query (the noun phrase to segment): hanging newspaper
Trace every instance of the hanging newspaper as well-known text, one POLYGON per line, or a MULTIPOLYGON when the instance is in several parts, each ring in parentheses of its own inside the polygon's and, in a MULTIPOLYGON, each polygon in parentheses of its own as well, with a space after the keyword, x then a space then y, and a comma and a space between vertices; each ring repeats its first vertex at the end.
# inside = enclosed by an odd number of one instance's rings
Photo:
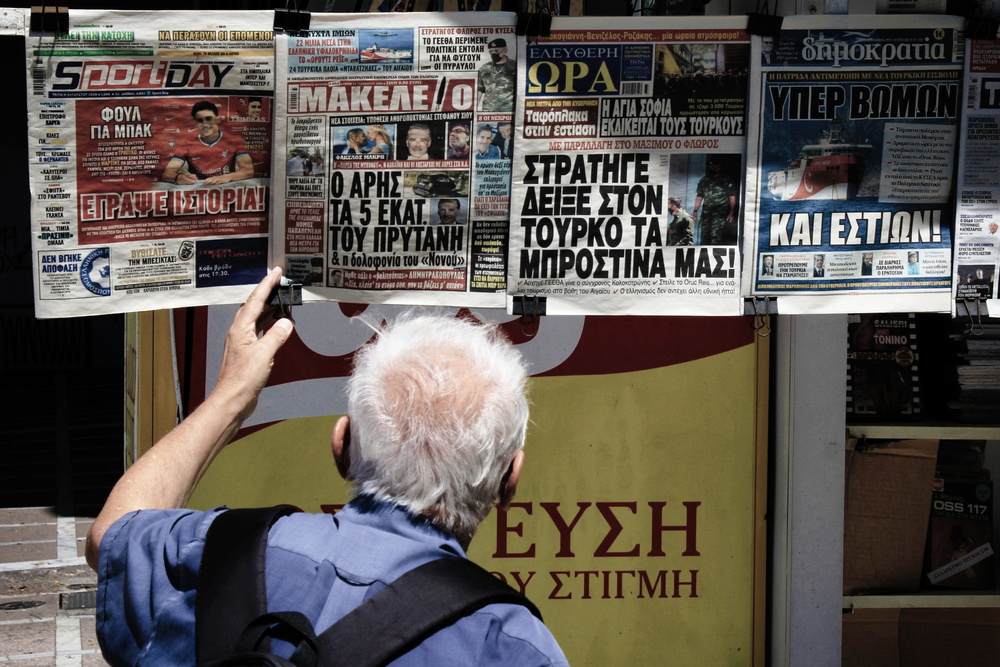
POLYGON ((511 241, 507 289, 510 313, 523 298, 543 297, 549 314, 632 314, 733 315, 740 314, 738 237, 743 166, 749 37, 741 18, 649 18, 640 21, 607 19, 553 19, 551 34, 530 45, 520 42, 525 56, 520 64, 517 134, 513 177, 511 241))
POLYGON ((966 58, 965 91, 966 110, 962 122, 962 147, 959 162, 954 293, 957 300, 988 300, 988 312, 995 313, 1000 305, 996 300, 995 281, 1000 255, 1000 211, 997 206, 1000 201, 1000 40, 969 40, 966 58))
POLYGON ((947 311, 951 281, 951 223, 954 209, 949 204, 961 101, 962 19, 944 16, 895 18, 890 29, 873 17, 786 17, 779 39, 755 38, 750 106, 761 111, 749 117, 746 227, 747 255, 742 286, 745 295, 780 296, 780 313, 916 311, 947 311))
POLYGON ((306 298, 385 303, 501 307, 504 303, 516 48, 512 13, 430 13, 403 15, 314 15, 307 36, 277 37, 276 146, 273 171, 284 176, 274 188, 275 228, 271 253, 288 275, 304 282, 306 298))
POLYGON ((36 316, 58 317, 241 301, 266 271, 273 47, 270 12, 233 13, 225 12, 157 12, 155 21, 139 12, 71 12, 68 33, 27 38, 29 141, 36 316))

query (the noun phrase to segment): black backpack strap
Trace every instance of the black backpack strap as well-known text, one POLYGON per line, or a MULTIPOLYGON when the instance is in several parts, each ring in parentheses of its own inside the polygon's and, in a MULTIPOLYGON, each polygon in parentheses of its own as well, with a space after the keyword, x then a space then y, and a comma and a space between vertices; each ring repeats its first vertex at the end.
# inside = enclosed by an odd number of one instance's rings
POLYGON ((522 605, 541 621, 540 612, 528 599, 476 564, 464 558, 446 557, 425 564, 406 573, 319 635, 320 667, 373 667, 384 665, 407 652, 441 629, 489 604, 502 603, 522 605))
POLYGON ((238 509, 222 512, 212 523, 207 534, 199 572, 195 616, 195 643, 197 664, 203 664, 230 656, 241 633, 254 619, 267 612, 265 577, 265 558, 268 532, 277 519, 297 511, 289 506, 254 509, 238 509))

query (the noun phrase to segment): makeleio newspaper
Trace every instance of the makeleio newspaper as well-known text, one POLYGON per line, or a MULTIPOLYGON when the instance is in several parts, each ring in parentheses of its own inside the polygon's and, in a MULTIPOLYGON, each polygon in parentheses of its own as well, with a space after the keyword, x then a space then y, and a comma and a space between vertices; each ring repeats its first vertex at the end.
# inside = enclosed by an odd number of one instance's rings
POLYGON ((746 234, 743 290, 746 295, 778 296, 780 313, 948 311, 950 299, 953 206, 950 202, 961 106, 963 53, 962 19, 945 16, 902 16, 893 18, 890 28, 884 18, 851 16, 786 17, 778 40, 755 37, 750 106, 761 113, 749 115, 746 234))
POLYGON ((272 12, 157 12, 153 21, 149 13, 72 11, 68 33, 27 37, 29 144, 35 308, 37 317, 61 317, 241 301, 266 272, 273 77, 272 12))
POLYGON ((957 300, 987 300, 989 312, 995 312, 1000 303, 996 302, 995 280, 1000 256, 1000 211, 997 206, 1000 201, 1000 40, 968 40, 967 45, 964 100, 965 104, 961 135, 963 149, 959 157, 954 293, 957 300))
POLYGON ((521 37, 516 142, 512 180, 512 221, 507 292, 509 313, 517 300, 544 297, 548 314, 629 314, 740 315, 740 257, 738 249, 750 47, 745 18, 644 18, 640 21, 623 19, 553 19, 551 34, 530 45, 521 37))
POLYGON ((285 274, 302 282, 306 299, 502 308, 505 294, 510 178, 514 139, 513 115, 518 55, 513 14, 469 12, 396 15, 313 15, 309 32, 301 36, 278 35, 274 174, 275 227, 271 245, 274 262, 284 267, 285 274))

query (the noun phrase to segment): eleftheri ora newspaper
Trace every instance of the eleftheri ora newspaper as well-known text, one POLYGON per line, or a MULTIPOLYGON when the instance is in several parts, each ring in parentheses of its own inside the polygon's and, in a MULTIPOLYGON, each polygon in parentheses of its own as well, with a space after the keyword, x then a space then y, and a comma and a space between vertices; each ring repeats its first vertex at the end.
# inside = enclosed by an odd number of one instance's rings
POLYGON ((274 175, 275 226, 271 254, 287 275, 303 282, 306 299, 502 308, 505 293, 510 176, 514 141, 513 116, 518 49, 514 35, 515 15, 483 12, 394 15, 314 15, 306 36, 278 36, 274 175))
POLYGON ((266 272, 273 77, 272 12, 157 12, 154 22, 146 12, 71 12, 68 33, 27 37, 30 178, 32 203, 32 234, 36 316, 57 317, 241 301, 266 272))
POLYGON ((519 66, 519 91, 514 159, 510 256, 507 291, 509 311, 520 298, 545 297, 548 314, 632 314, 735 315, 740 313, 738 240, 746 128, 747 71, 751 52, 745 18, 644 18, 640 20, 554 18, 551 34, 530 45, 520 38, 524 57, 519 66))
POLYGON ((949 311, 952 269, 951 224, 954 210, 950 200, 958 133, 964 43, 961 19, 944 16, 896 16, 888 28, 882 18, 857 16, 787 17, 778 40, 755 37, 750 106, 761 113, 750 115, 748 142, 746 252, 742 289, 746 295, 777 296, 781 313, 949 311))

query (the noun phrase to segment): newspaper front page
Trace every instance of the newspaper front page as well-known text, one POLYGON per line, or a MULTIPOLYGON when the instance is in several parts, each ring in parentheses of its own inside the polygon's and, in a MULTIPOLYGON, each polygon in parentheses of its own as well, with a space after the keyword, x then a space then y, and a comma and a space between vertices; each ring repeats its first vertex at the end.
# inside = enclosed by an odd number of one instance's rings
POLYGON ((68 33, 27 37, 30 183, 36 316, 44 318, 120 312, 241 301, 266 272, 273 77, 272 12, 157 12, 154 22, 146 12, 71 12, 68 33))
POLYGON ((501 308, 504 304, 517 50, 514 15, 499 13, 431 13, 403 15, 314 15, 308 35, 277 38, 277 116, 273 170, 276 176, 273 257, 287 275, 303 282, 305 299, 501 308))
POLYGON ((528 46, 521 37, 524 58, 519 65, 519 98, 513 176, 511 242, 507 290, 509 312, 521 298, 544 297, 548 314, 630 314, 735 315, 740 313, 738 240, 746 121, 747 77, 750 47, 744 18, 647 18, 641 20, 554 18, 551 34, 528 46))
MULTIPOLYGON (((968 40, 965 73, 965 113, 962 120, 961 140, 963 148, 959 156, 955 267, 953 292, 957 300, 987 300, 987 310, 993 314, 1000 305, 996 298, 996 275, 1000 258, 1000 211, 997 206, 1000 201, 1000 40, 968 40)), ((973 312, 979 312, 974 305, 973 312)))
POLYGON ((747 178, 746 251, 743 285, 745 295, 780 296, 778 307, 781 313, 948 311, 951 280, 951 192, 961 104, 962 19, 944 16, 895 18, 892 27, 873 17, 786 17, 779 39, 755 38, 750 107, 761 112, 750 116, 747 178))

